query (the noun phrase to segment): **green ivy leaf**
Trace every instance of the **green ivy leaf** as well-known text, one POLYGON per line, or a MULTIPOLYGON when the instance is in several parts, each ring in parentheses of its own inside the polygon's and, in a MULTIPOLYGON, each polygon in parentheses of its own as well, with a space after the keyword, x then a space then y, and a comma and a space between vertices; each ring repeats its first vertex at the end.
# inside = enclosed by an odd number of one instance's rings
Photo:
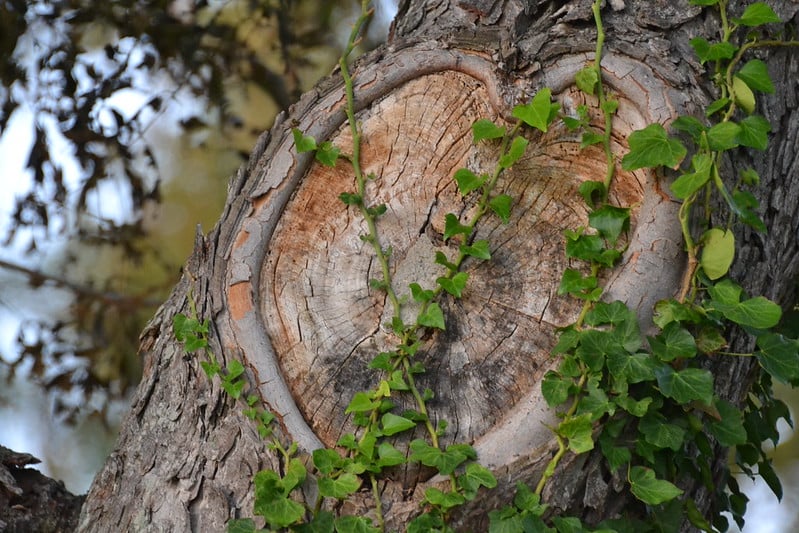
POLYGON ((465 236, 470 235, 472 230, 467 226, 461 224, 457 216, 451 213, 447 213, 445 216, 445 231, 443 237, 445 242, 454 236, 461 234, 465 236))
POLYGON ((757 337, 757 345, 759 349, 755 354, 761 366, 775 378, 784 383, 796 383, 799 379, 799 341, 787 338, 780 334, 772 333, 767 333, 757 337))
POLYGON ((661 449, 667 448, 676 452, 682 448, 686 435, 686 430, 674 424, 668 423, 663 415, 650 415, 644 417, 640 420, 638 428, 641 433, 649 443, 661 449))
POLYGON ((763 2, 755 2, 747 7, 741 17, 733 20, 736 23, 745 26, 754 27, 769 23, 778 23, 782 21, 780 19, 776 14, 771 7, 763 2))
POLYGON ((731 103, 731 99, 724 97, 726 98, 721 98, 711 103, 707 108, 705 112, 705 116, 710 117, 714 114, 721 111, 725 110, 731 103))
POLYGON ((551 103, 551 90, 548 88, 544 88, 539 91, 528 104, 514 106, 512 113, 513 117, 521 120, 526 124, 539 130, 546 133, 551 122, 559 109, 558 104, 551 103))
POLYGON ((476 240, 471 246, 461 245, 459 249, 463 254, 480 259, 487 260, 491 258, 491 255, 489 249, 489 244, 487 240, 476 240))
POLYGON ((502 194, 492 198, 489 202, 489 206, 495 214, 499 217, 502 222, 506 224, 509 222, 511 211, 511 207, 513 202, 513 198, 506 194, 502 194))
POLYGON ((234 519, 227 522, 227 533, 254 533, 257 531, 255 523, 252 519, 248 518, 244 519, 234 519))
POLYGON ((431 505, 438 506, 445 511, 463 504, 467 501, 461 493, 450 491, 444 492, 434 487, 430 487, 425 490, 425 498, 431 505))
POLYGON ((304 514, 305 510, 304 506, 288 498, 284 493, 281 479, 277 473, 268 469, 257 473, 253 479, 255 487, 255 501, 252 509, 256 515, 263 516, 272 528, 284 528, 300 520, 304 514))
POLYGON ((711 298, 710 306, 722 313, 728 319, 741 325, 761 329, 767 329, 776 325, 780 320, 782 313, 781 309, 778 305, 762 296, 740 301, 742 288, 730 280, 726 279, 708 288, 711 298))
POLYGON ((571 451, 577 454, 584 453, 593 449, 595 444, 592 437, 592 432, 593 428, 590 413, 577 416, 573 416, 565 419, 558 427, 557 433, 568 440, 568 446, 571 451))
POLYGON ((740 145, 757 149, 758 150, 765 150, 768 144, 768 134, 771 130, 771 124, 762 115, 751 115, 740 121, 740 130, 738 134, 737 139, 740 145))
POLYGON ((754 112, 756 105, 756 99, 754 93, 742 79, 737 76, 733 76, 732 93, 734 96, 734 100, 738 106, 748 114, 754 112))
POLYGON ((340 154, 340 149, 328 141, 324 141, 318 148, 315 155, 315 159, 325 166, 334 167, 340 154))
POLYGON ((378 457, 377 465, 380 467, 387 467, 394 466, 405 463, 405 455, 394 447, 391 443, 384 441, 378 445, 377 451, 378 457))
POLYGON ((647 353, 628 354, 620 352, 614 352, 607 355, 607 366, 611 375, 628 383, 633 384, 645 381, 650 381, 655 379, 654 371, 655 363, 651 357, 647 353))
POLYGON ((487 178, 484 174, 479 177, 470 170, 466 168, 460 168, 455 172, 454 177, 460 193, 465 196, 483 186, 487 178))
POLYGON ((355 193, 342 192, 339 196, 339 198, 344 204, 349 205, 353 205, 358 206, 363 205, 363 198, 359 195, 355 193))
POLYGON ((727 447, 735 446, 743 444, 747 442, 747 434, 743 424, 743 415, 741 411, 733 405, 725 400, 721 399, 716 399, 715 406, 720 416, 720 420, 711 420, 708 426, 712 435, 716 438, 721 445, 727 447))
POLYGON ((317 480, 317 485, 321 496, 326 497, 335 498, 341 500, 347 499, 349 495, 355 492, 360 488, 361 482, 359 478, 355 475, 350 473, 344 473, 335 478, 322 477, 317 480))
POLYGON ((628 396, 624 395, 616 397, 615 402, 618 406, 634 416, 640 418, 647 414, 649 407, 653 402, 653 398, 649 397, 642 398, 640 401, 628 396))
POLYGON ((554 371, 548 371, 545 375, 541 383, 542 394, 550 407, 556 407, 564 403, 568 399, 573 382, 569 379, 564 378, 554 371))
POLYGON ((331 512, 322 510, 315 514, 310 522, 301 524, 292 528, 292 531, 298 533, 334 533, 335 529, 334 524, 334 517, 331 512))
POLYGON ((672 322, 665 327, 661 333, 654 337, 649 337, 650 345, 652 349, 652 353, 662 361, 668 362, 678 359, 692 358, 696 355, 697 351, 696 343, 694 337, 685 329, 681 327, 678 323, 672 322))
POLYGON ((707 131, 707 137, 709 148, 714 151, 722 151, 732 149, 739 145, 738 137, 741 132, 741 127, 733 121, 726 121, 714 125, 707 131))
POLYGON ((753 59, 744 64, 742 68, 735 74, 748 85, 751 90, 770 94, 774 93, 775 89, 768 71, 767 65, 760 59, 753 59))
POLYGON ((655 477, 655 473, 651 469, 639 466, 635 466, 630 469, 629 479, 632 493, 640 500, 650 505, 657 505, 671 500, 682 494, 683 491, 668 481, 660 480, 655 477))
POLYGON ((615 446, 615 439, 603 433, 599 440, 599 445, 603 455, 606 459, 611 472, 615 472, 617 469, 631 461, 631 453, 629 449, 623 447, 615 446))
POLYGON ((707 369, 689 368, 677 371, 666 364, 654 370, 661 392, 666 396, 673 399, 680 404, 687 404, 693 401, 699 401, 706 405, 712 405, 713 395, 713 376, 707 369))
POLYGON ((457 478, 459 487, 463 490, 466 498, 470 500, 475 497, 480 487, 493 488, 497 486, 497 481, 492 472, 484 466, 475 462, 466 464, 465 473, 457 478))
POLYGON ((592 66, 587 66, 578 71, 574 78, 578 89, 587 94, 594 95, 597 86, 599 82, 599 77, 596 69, 592 66))
POLYGON ((606 192, 604 184, 598 181, 586 181, 581 183, 578 190, 587 205, 593 208, 595 204, 603 199, 606 192))
POLYGON ((426 290, 422 288, 419 284, 414 282, 409 285, 412 297, 414 301, 422 303, 431 301, 434 296, 434 291, 430 290, 426 290))
POLYGON ((282 480, 282 484, 284 489, 284 494, 288 495, 293 490, 304 482, 307 474, 307 471, 302 461, 296 458, 292 458, 289 462, 282 480))
POLYGON ((342 516, 335 519, 335 528, 337 533, 380 533, 380 529, 371 525, 371 520, 368 518, 357 516, 342 516))
POLYGON ((343 459, 336 450, 324 448, 320 448, 313 451, 312 457, 313 464, 320 473, 325 475, 330 474, 333 470, 343 467, 343 459))
POLYGON ((700 153, 693 156, 692 161, 693 172, 682 174, 670 185, 670 189, 677 198, 684 200, 688 198, 707 183, 710 179, 713 160, 709 154, 700 153))
POLYGON ((585 276, 580 272, 576 270, 568 268, 564 270, 558 292, 559 295, 563 295, 568 294, 578 298, 594 301, 598 300, 602 290, 597 284, 596 276, 585 276))
POLYGON ((710 43, 707 39, 700 37, 695 37, 688 42, 694 49, 701 63, 703 64, 709 61, 716 61, 724 59, 732 59, 737 50, 736 46, 729 42, 724 42, 710 43))
POLYGON ((593 228, 599 231, 600 235, 609 241, 611 247, 615 245, 621 233, 629 229, 630 217, 630 208, 622 208, 610 205, 605 205, 593 211, 589 215, 589 225, 593 228))
POLYGON ((622 166, 624 170, 633 170, 644 168, 663 166, 670 168, 676 168, 687 153, 687 149, 679 140, 669 137, 661 124, 653 123, 641 130, 633 131, 629 137, 630 152, 623 157, 622 166))
POLYGON ((704 354, 713 354, 725 347, 728 343, 717 328, 711 326, 707 326, 700 329, 696 336, 697 349, 704 354))
POLYGON ((357 392, 345 410, 345 414, 361 412, 369 412, 375 409, 379 406, 379 402, 373 400, 372 396, 364 392, 357 392))
POLYGON ((617 300, 610 303, 604 302, 599 302, 586 314, 584 322, 588 325, 593 326, 598 326, 604 324, 619 324, 629 320, 636 320, 636 315, 622 302, 617 300))
POLYGON ((448 257, 441 251, 436 251, 435 256, 435 263, 443 266, 451 271, 457 271, 457 268, 455 264, 449 261, 448 257))
POLYGON ((707 129, 704 124, 694 117, 683 115, 674 120, 671 125, 675 130, 680 131, 689 135, 695 143, 699 143, 702 135, 707 129))
POLYGON ((413 421, 401 416, 396 415, 392 413, 386 413, 382 416, 381 421, 382 431, 384 435, 389 436, 414 428, 417 423, 413 421))
POLYGON ((437 278, 436 282, 447 292, 457 298, 460 298, 469 278, 469 274, 465 272, 460 272, 451 277, 453 278, 441 277, 437 278))
POLYGON ((678 322, 699 323, 702 319, 702 314, 690 304, 679 302, 673 299, 658 301, 655 306, 655 314, 653 321, 659 328, 664 329, 669 322, 678 322))
POLYGON ((420 439, 415 439, 410 444, 411 454, 408 460, 422 463, 423 464, 437 469, 441 474, 448 475, 454 473, 455 469, 467 460, 472 460, 476 459, 476 453, 471 446, 462 444, 454 444, 447 447, 446 451, 437 448, 420 439))
POLYGON ((486 119, 481 119, 472 124, 473 137, 473 141, 476 145, 480 141, 501 138, 505 135, 506 131, 504 127, 500 127, 490 120, 486 119))
POLYGON ((705 232, 702 238, 703 245, 700 261, 700 265, 707 276, 712 280, 716 280, 727 274, 734 258, 735 250, 735 239, 732 231, 726 231, 719 228, 711 228, 705 232))
POLYGON ((317 149, 317 145, 316 140, 312 137, 304 135, 298 128, 293 128, 292 132, 294 140, 298 153, 302 153, 312 151, 317 149))
POLYGON ((499 166, 504 169, 510 168, 512 166, 523 156, 529 141, 521 136, 517 136, 513 140, 507 153, 503 154, 498 161, 499 166))
POLYGON ((438 303, 432 301, 428 306, 424 313, 419 315, 417 319, 417 324, 421 326, 436 328, 442 330, 446 330, 443 312, 438 303))

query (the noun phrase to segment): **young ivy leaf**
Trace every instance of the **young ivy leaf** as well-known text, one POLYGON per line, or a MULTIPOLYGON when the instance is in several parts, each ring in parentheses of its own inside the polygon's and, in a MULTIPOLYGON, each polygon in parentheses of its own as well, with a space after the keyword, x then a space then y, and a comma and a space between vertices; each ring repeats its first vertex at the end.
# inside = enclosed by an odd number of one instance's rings
POLYGON ((502 222, 506 224, 509 222, 511 211, 511 207, 513 202, 513 198, 506 194, 502 194, 492 198, 489 202, 489 206, 495 214, 499 217, 502 222))
POLYGON ((775 89, 768 71, 767 65, 760 59, 753 59, 744 64, 736 74, 736 76, 745 82, 752 91, 758 91, 769 94, 774 93, 775 89))
POLYGON ((418 283, 411 283, 409 286, 411 293, 412 297, 414 301, 422 303, 427 302, 433 299, 434 295, 433 290, 426 290, 421 287, 418 283))
POLYGON ((705 232, 702 238, 703 246, 700 261, 700 265, 707 276, 712 280, 716 280, 727 274, 734 258, 735 250, 735 241, 734 234, 730 231, 726 231, 719 228, 711 228, 705 232))
POLYGON ((481 119, 472 124, 473 138, 475 144, 482 140, 487 140, 501 138, 505 135, 506 131, 505 128, 498 126, 488 119, 481 119))
POLYGON ((599 82, 599 77, 596 68, 592 66, 587 66, 578 71, 574 78, 578 89, 587 94, 591 95, 595 94, 596 87, 599 82))
POLYGON ((621 233, 629 229, 630 215, 630 209, 617 207, 609 205, 605 205, 593 211, 589 215, 589 225, 598 231, 614 247, 621 233))
POLYGON ((317 145, 316 141, 313 137, 304 135, 297 127, 292 129, 293 136, 298 153, 302 153, 317 150, 317 145))
POLYGON ((766 149, 768 142, 768 134, 771 130, 771 124, 763 116, 757 115, 752 115, 743 119, 739 124, 740 128, 737 138, 740 145, 754 148, 761 151, 766 149))
POLYGON ((622 166, 624 170, 634 170, 642 168, 664 166, 671 168, 676 168, 687 153, 687 149, 679 140, 669 137, 662 125, 654 123, 643 129, 633 132, 629 137, 630 152, 623 157, 622 166))
POLYGON ((523 155, 529 142, 524 137, 516 136, 513 140, 507 153, 501 156, 498 163, 501 168, 505 169, 509 168, 519 160, 523 155))
POLYGON ((549 125, 555 117, 560 106, 551 102, 551 90, 548 88, 542 88, 527 105, 517 105, 512 112, 512 116, 521 120, 526 124, 539 130, 546 133, 549 125))
POLYGON ((755 354, 761 366, 770 374, 783 383, 794 383, 799 381, 799 341, 787 338, 780 334, 768 333, 757 337, 757 345, 759 349, 755 354))
POLYGON ((334 479, 327 477, 322 477, 317 480, 319 494, 324 497, 335 498, 341 500, 347 499, 349 495, 355 492, 360 488, 361 482, 357 476, 351 473, 343 473, 334 479))
POLYGON ((470 170, 466 168, 462 168, 455 171, 454 178, 456 182, 460 193, 465 196, 469 194, 469 193, 478 189, 485 183, 487 176, 483 175, 479 176, 479 177, 470 170))
POLYGON ((692 159, 692 163, 693 172, 684 174, 679 177, 671 184, 670 188, 672 192, 677 198, 685 200, 706 184, 710 179, 713 162, 712 156, 707 154, 701 153, 695 155, 692 159))
POLYGON ((417 324, 421 326, 436 328, 441 330, 445 330, 445 324, 443 312, 437 302, 431 302, 428 306, 424 313, 419 315, 417 319, 417 324))
POLYGON ((629 480, 632 493, 640 500, 645 503, 651 505, 657 505, 671 500, 682 494, 683 491, 668 481, 657 479, 653 470, 639 466, 635 466, 630 469, 629 480))
POLYGON ((416 426, 416 422, 412 421, 407 418, 390 413, 386 413, 382 416, 381 421, 382 431, 384 435, 389 436, 408 430, 416 426))
POLYGON ((451 213, 447 213, 445 216, 445 229, 443 237, 445 242, 446 241, 455 236, 461 234, 468 237, 472 230, 467 226, 460 224, 457 216, 451 213))
POLYGON ((732 149, 739 145, 738 135, 741 131, 741 127, 733 121, 725 121, 717 124, 710 128, 707 133, 708 147, 714 151, 722 151, 732 149))
POLYGON ((340 149, 328 141, 324 141, 318 148, 315 155, 315 159, 325 166, 334 167, 340 154, 340 149))
POLYGON ((711 296, 710 304, 712 308, 722 313, 726 318, 743 326, 747 326, 759 329, 767 329, 775 326, 779 321, 782 315, 782 311, 779 305, 761 296, 741 301, 740 300, 742 288, 730 280, 726 279, 707 289, 711 296))
POLYGON ((443 277, 439 277, 436 281, 445 291, 459 299, 470 275, 465 272, 459 272, 451 278, 443 277))
POLYGON ((491 258, 488 240, 476 240, 471 246, 461 245, 460 248, 461 253, 480 259, 487 260, 491 258))
POLYGON ((755 2, 747 7, 741 17, 733 20, 736 24, 751 27, 758 26, 769 23, 778 23, 782 21, 776 14, 771 7, 763 2, 755 2))
POLYGON ((708 405, 712 405, 713 393, 713 376, 707 369, 689 368, 678 371, 667 365, 655 369, 655 374, 662 393, 666 396, 673 399, 680 404, 684 405, 696 400, 708 405))
POLYGON ((695 37, 688 42, 694 49, 701 63, 703 64, 709 61, 716 61, 724 59, 731 59, 737 50, 736 46, 728 42, 711 43, 702 37, 695 37))
POLYGON ((566 418, 558 427, 558 434, 567 439, 569 449, 577 454, 583 453, 592 450, 595 444, 592 437, 592 433, 593 427, 590 413, 586 413, 581 415, 566 418))

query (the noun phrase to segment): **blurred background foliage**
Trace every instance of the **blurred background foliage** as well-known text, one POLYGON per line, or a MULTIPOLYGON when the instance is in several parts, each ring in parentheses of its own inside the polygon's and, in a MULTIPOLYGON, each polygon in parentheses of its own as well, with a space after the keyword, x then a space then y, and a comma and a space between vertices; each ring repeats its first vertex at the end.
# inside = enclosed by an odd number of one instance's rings
MULTIPOLYGON (((248 155, 258 135, 271 126, 275 116, 332 69, 359 5, 347 0, 120 0, 116 1, 58 0, 0 0, 0 323, 0 444, 24 446, 44 460, 44 471, 66 480, 73 491, 84 492, 92 476, 70 473, 86 460, 98 468, 114 439, 121 412, 140 377, 138 334, 177 281, 181 265, 189 254, 198 223, 207 232, 217 220, 225 200, 227 179, 248 155)), ((375 23, 363 48, 373 47, 386 36, 390 5, 375 23)))

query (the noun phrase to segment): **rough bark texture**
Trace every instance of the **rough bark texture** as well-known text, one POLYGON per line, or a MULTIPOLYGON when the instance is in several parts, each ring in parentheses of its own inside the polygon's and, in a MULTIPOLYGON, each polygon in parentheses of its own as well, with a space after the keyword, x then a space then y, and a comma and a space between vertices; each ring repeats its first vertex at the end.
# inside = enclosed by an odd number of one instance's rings
MULTIPOLYGON (((218 226, 206 237, 199 237, 180 284, 141 337, 145 374, 116 448, 90 490, 80 523, 82 531, 220 531, 228 519, 252 514, 252 476, 260 469, 281 467, 237 405, 201 371, 198 356, 187 356, 171 332, 172 317, 196 302, 199 315, 212 323, 211 348, 223 366, 234 359, 243 362, 266 405, 278 415, 278 436, 307 450, 332 443, 353 425, 343 412, 353 393, 371 385, 374 378, 365 363, 392 342, 383 322, 390 316, 383 293, 369 288, 369 280, 380 276, 370 250, 359 238, 365 230, 360 220, 336 198, 355 187, 347 165, 326 169, 294 150, 291 127, 346 148, 351 145, 344 120, 342 83, 335 74, 301 99, 257 144, 250 161, 230 183, 228 204, 218 226)), ((512 106, 546 85, 569 113, 585 98, 572 87, 574 73, 593 58, 595 32, 588 1, 415 1, 403 2, 388 45, 362 58, 354 69, 356 100, 364 133, 363 166, 378 177, 370 183, 369 196, 389 207, 379 223, 384 246, 391 245, 394 278, 431 287, 440 273, 431 263, 435 250, 450 254, 457 244, 442 241, 444 213, 470 215, 475 205, 457 196, 451 175, 459 166, 485 171, 495 155, 489 145, 472 145, 469 125, 478 118, 508 119, 512 106)), ((551 419, 537 388, 543 373, 554 363, 549 355, 555 328, 574 319, 575 305, 554 295, 563 269, 562 230, 584 224, 586 213, 576 191, 582 181, 603 176, 604 157, 598 150, 579 151, 579 139, 560 126, 543 135, 530 134, 528 155, 503 177, 501 186, 517 200, 510 225, 488 220, 478 227, 478 238, 490 239, 493 257, 490 263, 466 263, 471 285, 461 301, 444 305, 449 329, 428 339, 420 355, 428 370, 420 385, 438 393, 430 410, 451 423, 447 441, 471 441, 502 483, 461 514, 461 526, 484 530, 486 511, 508 502, 516 481, 536 482, 554 448, 544 422, 551 419)), ((687 40, 714 25, 684 0, 616 0, 603 10, 608 37, 603 63, 605 82, 622 103, 614 124, 615 152, 623 153, 627 134, 652 122, 666 123, 679 114, 693 114, 712 97, 712 86, 693 59, 687 40)), ((764 179, 764 220, 773 229, 768 238, 747 232, 737 274, 750 290, 789 303, 798 267, 799 129, 796 55, 777 50, 768 61, 779 91, 765 102, 764 112, 777 131, 767 152, 729 163, 734 169, 751 163, 764 179)), ((614 202, 634 206, 630 245, 622 265, 610 275, 608 295, 639 309, 646 328, 652 303, 675 292, 683 261, 674 214, 678 206, 665 192, 662 175, 618 172, 614 202)), ((640 512, 593 456, 566 459, 544 494, 554 509, 568 509, 589 520, 640 512)), ((424 487, 441 481, 409 468, 382 484, 389 526, 398 527, 416 512, 424 487)), ((724 396, 739 400, 752 369, 749 362, 722 361, 714 368, 724 396)), ((713 502, 696 487, 699 509, 706 512, 713 502)), ((796 4, 779 4, 782 17, 795 17, 796 4)), ((343 512, 369 505, 368 495, 343 512)))

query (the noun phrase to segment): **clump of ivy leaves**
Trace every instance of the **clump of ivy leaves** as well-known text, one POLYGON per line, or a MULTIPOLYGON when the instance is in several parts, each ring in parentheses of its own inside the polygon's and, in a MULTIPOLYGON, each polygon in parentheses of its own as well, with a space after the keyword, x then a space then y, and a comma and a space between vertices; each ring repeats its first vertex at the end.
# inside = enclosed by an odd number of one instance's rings
MULTIPOLYGON (((690 4, 715 7, 721 22, 720 39, 712 42, 700 36, 690 42, 701 62, 712 64, 719 97, 707 108, 704 119, 682 115, 671 125, 687 141, 693 154, 669 188, 682 203, 679 216, 689 263, 678 298, 657 302, 653 319, 660 332, 643 340, 636 315, 621 302, 601 302, 602 290, 597 283, 597 273, 619 260, 618 237, 627 227, 629 213, 606 203, 608 182, 585 182, 580 191, 591 208, 588 228, 567 231, 566 255, 589 266, 585 270, 566 269, 559 291, 586 302, 577 322, 563 329, 553 353, 561 357, 559 367, 545 376, 541 391, 550 405, 561 409, 562 421, 555 430, 560 448, 545 476, 550 475, 565 450, 583 454, 598 444, 610 470, 625 476, 633 495, 650 508, 648 521, 611 520, 598 525, 601 531, 677 531, 686 518, 701 531, 727 530, 729 524, 722 512, 729 511, 739 527, 743 527, 747 500, 728 468, 722 485, 713 480, 714 444, 735 448, 735 460, 742 473, 761 476, 779 498, 782 487, 762 446, 763 441, 778 442, 777 420, 791 420, 786 405, 772 395, 772 378, 788 384, 799 384, 799 342, 777 332, 782 308, 762 296, 749 297, 728 274, 735 252, 734 224, 743 224, 762 232, 767 228, 757 214, 758 202, 748 188, 758 185, 759 178, 752 168, 745 169, 730 188, 724 181, 722 160, 736 148, 766 149, 770 124, 756 110, 756 93, 775 92, 764 61, 744 58, 749 49, 766 46, 798 46, 797 42, 762 38, 767 24, 781 22, 772 9, 762 1, 750 4, 738 18, 729 19, 724 0, 692 0, 690 4), (719 397, 714 390, 714 377, 705 364, 709 357, 756 357, 762 369, 742 408, 719 397), (712 517, 702 516, 693 500, 682 496, 681 482, 696 480, 714 493, 719 504, 712 517), (726 336, 732 327, 742 328, 756 339, 757 350, 752 354, 728 353, 726 336), (720 194, 732 215, 720 226, 711 222, 710 198, 720 194), (697 218, 703 222, 698 235, 690 229, 697 218), (599 421, 602 427, 596 443, 592 436, 599 421), (744 43, 734 38, 745 31, 744 43)), ((622 160, 622 169, 675 168, 684 163, 689 147, 656 123, 629 135, 629 152, 622 160)), ((514 503, 495 516, 510 525, 504 531, 587 531, 577 518, 553 518, 554 530, 533 517, 543 513, 514 503)), ((599 68, 586 67, 576 77, 581 90, 597 96, 607 123, 617 104, 603 94, 599 68)), ((583 107, 566 125, 585 128, 582 145, 603 143, 608 151, 609 138, 590 129, 587 108, 583 107)), ((593 3, 599 36, 597 58, 601 49, 602 29, 598 2, 593 3)), ((612 177, 613 163, 609 155, 608 177, 612 177)))
MULTIPOLYGON (((747 502, 731 475, 727 476, 729 494, 712 481, 713 443, 736 448, 736 463, 750 476, 756 470, 780 497, 780 484, 760 443, 777 440, 776 421, 790 418, 786 406, 772 396, 771 377, 790 384, 799 381, 799 343, 774 331, 782 314, 778 305, 762 297, 749 298, 727 275, 735 253, 732 223, 743 223, 763 231, 755 197, 744 188, 758 184, 756 172, 746 169, 730 191, 721 178, 721 162, 726 152, 741 147, 764 150, 770 126, 755 110, 755 92, 774 92, 764 62, 754 58, 740 65, 747 50, 759 46, 796 45, 793 41, 763 40, 753 31, 780 20, 766 4, 757 1, 730 23, 724 0, 691 0, 693 5, 716 6, 722 22, 721 38, 714 43, 698 37, 690 41, 702 63, 713 62, 720 97, 707 109, 705 120, 681 116, 672 126, 690 141, 694 155, 670 189, 683 202, 679 217, 690 265, 678 298, 658 302, 654 320, 661 332, 644 340, 635 314, 621 302, 601 302, 600 272, 617 264, 623 252, 630 211, 607 201, 617 161, 611 150, 611 122, 619 103, 604 93, 600 65, 604 39, 599 0, 592 4, 598 32, 596 62, 577 73, 578 88, 596 97, 606 122, 603 132, 591 127, 588 107, 580 106, 575 117, 562 117, 568 128, 583 130, 582 145, 602 144, 608 163, 604 181, 586 181, 579 190, 590 209, 588 226, 566 231, 566 255, 578 268, 565 269, 558 292, 585 302, 575 323, 563 329, 552 353, 560 358, 559 367, 545 376, 541 390, 550 406, 561 409, 561 422, 554 430, 559 447, 534 490, 521 483, 512 504, 489 514, 491 533, 519 531, 672 531, 686 519, 703 531, 728 528, 722 510, 728 510, 741 527, 747 502), (649 521, 608 520, 591 529, 574 517, 545 517, 547 509, 540 495, 566 452, 587 453, 598 444, 611 471, 624 473, 632 494, 650 508, 649 521), (702 364, 707 357, 727 356, 725 333, 732 324, 756 336, 758 350, 753 354, 764 370, 742 409, 716 396, 712 374, 702 364), (720 194, 735 216, 723 227, 710 225, 710 212, 704 211, 705 229, 695 238, 690 223, 712 194, 720 194), (701 480, 722 505, 709 521, 679 487, 684 478, 701 480), (737 45, 732 41, 740 28, 749 30, 746 42, 737 45)), ((426 371, 416 357, 426 332, 446 329, 440 298, 461 298, 469 276, 460 269, 465 260, 490 260, 490 243, 475 238, 476 223, 491 212, 507 224, 514 199, 495 190, 500 175, 522 157, 528 142, 519 132, 526 126, 546 132, 560 110, 548 89, 541 89, 529 103, 513 109, 517 122, 510 130, 484 119, 472 125, 474 142, 499 142, 502 153, 492 174, 477 175, 465 167, 453 175, 461 195, 478 195, 478 210, 469 221, 451 213, 445 216, 445 239, 460 242, 455 258, 438 252, 433 260, 447 269, 431 290, 412 282, 403 295, 391 283, 390 249, 382 246, 376 224, 386 205, 370 205, 366 194, 367 177, 360 167, 360 139, 348 59, 371 12, 365 1, 340 63, 347 99, 347 116, 353 139, 353 154, 346 155, 328 141, 320 143, 294 129, 297 152, 313 152, 320 163, 334 167, 342 158, 352 166, 357 191, 341 193, 341 201, 359 211, 368 226, 362 240, 372 248, 381 267, 382 279, 371 280, 372 288, 385 291, 394 311, 391 327, 398 340, 395 350, 378 354, 368 366, 383 373, 375 388, 355 394, 347 409, 359 431, 343 435, 335 447, 312 451, 310 474, 295 444, 285 447, 275 438, 269 446, 283 457, 282 473, 268 470, 255 474, 255 514, 263 517, 270 530, 285 528, 295 531, 382 531, 384 527, 378 482, 385 469, 418 462, 449 478, 449 489, 427 488, 423 503, 424 512, 408 525, 408 532, 450 531, 446 521, 457 507, 475 498, 479 489, 497 486, 493 474, 478 463, 475 450, 468 444, 439 445, 447 423, 433 427, 426 407, 435 392, 417 389, 415 376, 426 371), (372 516, 334 516, 326 503, 346 500, 368 481, 376 503, 372 516), (428 437, 412 441, 401 451, 385 438, 414 430, 420 424, 428 437), (316 481, 318 499, 307 506, 293 499, 291 494, 307 481, 316 481), (417 408, 397 414, 392 396, 410 394, 417 408), (420 308, 412 324, 402 321, 402 307, 411 300, 420 308)), ((657 123, 631 134, 623 169, 678 167, 689 150, 657 123)), ((241 396, 246 385, 243 366, 235 360, 222 370, 211 352, 203 367, 209 377, 219 376, 227 393, 246 402, 245 414, 256 421, 264 439, 270 436, 271 414, 257 407, 257 395, 241 396)), ((175 316, 175 333, 189 351, 207 347, 208 322, 201 323, 194 317, 175 316)), ((229 532, 257 531, 253 519, 230 520, 229 532)))

